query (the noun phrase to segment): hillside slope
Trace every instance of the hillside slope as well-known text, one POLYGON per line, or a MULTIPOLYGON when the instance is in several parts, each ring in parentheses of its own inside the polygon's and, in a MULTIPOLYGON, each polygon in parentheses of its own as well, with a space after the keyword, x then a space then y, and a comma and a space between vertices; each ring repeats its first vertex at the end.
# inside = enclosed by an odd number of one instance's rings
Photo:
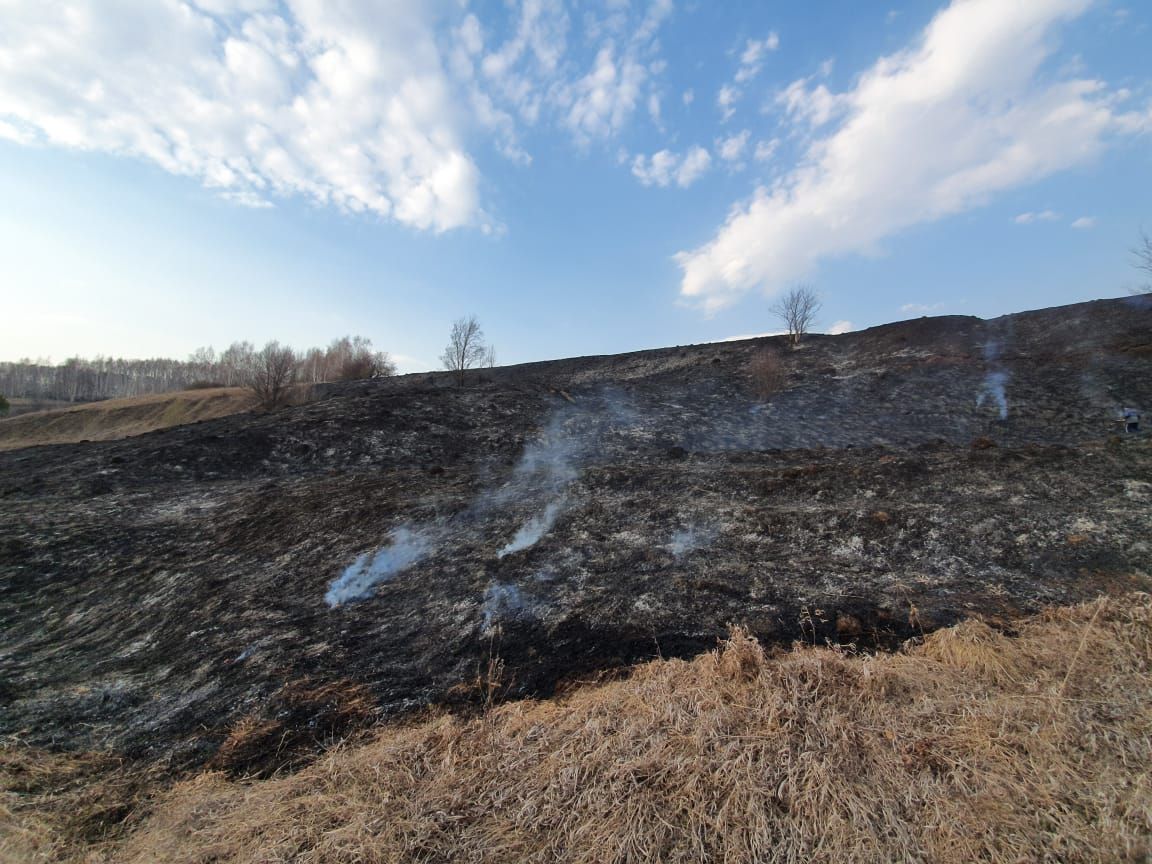
POLYGON ((80 404, 51 410, 20 414, 0 421, 0 450, 48 444, 62 444, 119 439, 174 426, 227 416, 252 410, 255 402, 251 392, 243 387, 200 389, 80 404))
POLYGON ((272 414, 231 416, 118 441, 21 449, 0 458, 0 695, 7 706, 0 728, 32 745, 94 748, 191 767, 214 759, 240 719, 288 715, 335 735, 362 715, 332 717, 331 685, 363 692, 375 717, 483 697, 473 686, 494 657, 504 666, 508 695, 545 694, 565 678, 654 656, 688 656, 710 648, 736 622, 765 642, 889 644, 971 616, 1004 625, 1042 606, 1146 587, 1152 516, 1152 451, 1146 437, 1112 438, 1120 405, 1152 406, 1152 311, 1143 297, 982 320, 952 317, 905 322, 839 337, 813 337, 797 352, 784 352, 786 386, 766 401, 752 396, 745 368, 754 352, 781 339, 709 345, 492 369, 463 389, 437 374, 325 387, 318 402, 272 414))

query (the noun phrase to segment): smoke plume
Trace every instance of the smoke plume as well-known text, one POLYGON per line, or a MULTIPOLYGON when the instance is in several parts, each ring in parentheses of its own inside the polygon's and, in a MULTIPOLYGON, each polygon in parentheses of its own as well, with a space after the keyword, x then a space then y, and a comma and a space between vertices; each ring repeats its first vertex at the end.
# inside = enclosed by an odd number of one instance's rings
POLYGON ((1008 416, 1008 404, 1006 394, 1006 386, 1011 374, 1002 368, 1000 361, 1001 343, 998 339, 989 339, 984 345, 984 358, 988 369, 983 384, 983 388, 976 400, 977 407, 982 406, 986 399, 991 399, 998 407, 1000 420, 1006 420, 1008 416))
POLYGON ((388 581, 397 573, 413 565, 428 555, 432 549, 431 537, 427 531, 414 531, 406 527, 399 527, 390 534, 391 544, 374 552, 362 554, 332 582, 324 598, 330 607, 366 597, 377 584, 388 581))
POLYGON ((494 626, 502 623, 507 620, 514 620, 522 616, 525 610, 525 603, 520 591, 515 585, 497 582, 493 582, 488 585, 485 591, 482 607, 482 632, 488 633, 494 626))
MULTIPOLYGON (((533 546, 554 526, 559 516, 579 499, 571 489, 583 469, 602 448, 605 434, 624 432, 638 417, 618 394, 606 389, 586 396, 579 405, 564 404, 551 413, 535 440, 528 442, 505 484, 476 497, 468 507, 448 520, 436 520, 416 528, 400 527, 391 533, 389 546, 359 556, 330 586, 324 598, 331 608, 369 595, 374 587, 433 554, 451 530, 453 543, 460 544, 466 532, 484 524, 496 515, 531 507, 534 512, 518 527, 513 538, 497 551, 499 559, 533 546)), ((495 586, 493 598, 485 597, 485 618, 490 617, 492 603, 507 608, 513 601, 514 586, 495 586)))
POLYGON ((508 555, 533 546, 551 528, 566 505, 567 501, 565 496, 548 503, 542 512, 534 516, 520 526, 513 539, 498 552, 498 557, 503 558, 508 555))

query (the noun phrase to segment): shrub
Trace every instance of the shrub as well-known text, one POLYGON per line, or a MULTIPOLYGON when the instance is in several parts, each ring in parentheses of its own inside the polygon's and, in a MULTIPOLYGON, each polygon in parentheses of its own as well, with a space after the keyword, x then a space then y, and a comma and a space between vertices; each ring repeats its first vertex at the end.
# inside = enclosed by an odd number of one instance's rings
POLYGON ((748 364, 747 369, 753 392, 758 398, 766 399, 784 389, 787 376, 783 361, 778 351, 770 347, 764 347, 754 353, 748 364))
POLYGON ((295 381, 297 373, 297 359, 293 350, 287 346, 281 346, 277 341, 271 341, 259 352, 254 355, 247 382, 248 386, 255 394, 263 408, 270 410, 285 404, 289 389, 295 381))
POLYGON ((395 374, 395 365, 390 359, 386 352, 360 351, 346 358, 341 365, 338 375, 338 381, 351 381, 387 377, 395 374))

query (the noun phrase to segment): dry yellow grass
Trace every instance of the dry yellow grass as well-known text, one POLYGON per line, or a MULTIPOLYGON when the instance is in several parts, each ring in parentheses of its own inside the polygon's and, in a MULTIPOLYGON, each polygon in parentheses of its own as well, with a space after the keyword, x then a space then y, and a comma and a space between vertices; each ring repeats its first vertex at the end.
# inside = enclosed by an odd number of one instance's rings
POLYGON ((640 667, 627 679, 576 690, 560 701, 507 703, 476 719, 444 717, 401 728, 385 728, 369 743, 339 748, 295 776, 240 782, 209 773, 176 785, 125 837, 100 847, 29 839, 45 828, 27 823, 8 849, 42 848, 29 859, 124 862, 640 862, 1144 861, 1152 849, 1152 597, 1135 594, 1057 610, 1022 623, 1012 638, 974 621, 930 635, 922 645, 896 655, 856 656, 827 648, 802 648, 772 658, 739 630, 720 650, 689 661, 658 661, 640 667))
MULTIPOLYGON (((26 414, 0 420, 0 450, 47 444, 75 443, 83 440, 100 441, 129 437, 164 428, 221 417, 252 410, 257 406, 252 391, 241 387, 190 390, 82 404, 60 409, 26 414)), ((309 400, 308 385, 297 385, 289 402, 298 405, 309 400)))

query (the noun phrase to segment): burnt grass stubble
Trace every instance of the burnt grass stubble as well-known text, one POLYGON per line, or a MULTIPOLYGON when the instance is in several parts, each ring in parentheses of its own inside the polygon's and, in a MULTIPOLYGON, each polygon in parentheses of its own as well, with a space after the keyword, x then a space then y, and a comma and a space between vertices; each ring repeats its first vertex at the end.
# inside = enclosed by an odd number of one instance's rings
POLYGON ((1119 405, 1152 406, 1152 309, 1130 297, 986 320, 964 317, 921 319, 838 337, 810 336, 798 351, 784 351, 784 389, 764 400, 753 397, 745 370, 764 339, 482 370, 462 389, 446 374, 432 374, 326 387, 312 404, 268 414, 239 415, 118 441, 28 448, 0 455, 0 734, 28 747, 101 752, 176 774, 210 765, 260 773, 292 766, 357 727, 431 706, 550 694, 558 684, 656 656, 688 656, 711 648, 736 623, 766 642, 885 646, 974 615, 1002 628, 1039 607, 1148 586, 1152 504, 1152 454, 1145 436, 1116 436, 1119 405), (392 529, 435 525, 433 552, 359 601, 329 608, 326 588, 359 555, 387 545, 392 529), (555 523, 534 546, 498 557, 519 527, 558 497, 564 502, 555 523), (539 448, 563 461, 562 482, 523 470, 524 453, 539 448), (1007 418, 984 392, 992 370, 1006 371, 1007 418), (495 658, 503 667, 498 683, 485 675, 495 658))

